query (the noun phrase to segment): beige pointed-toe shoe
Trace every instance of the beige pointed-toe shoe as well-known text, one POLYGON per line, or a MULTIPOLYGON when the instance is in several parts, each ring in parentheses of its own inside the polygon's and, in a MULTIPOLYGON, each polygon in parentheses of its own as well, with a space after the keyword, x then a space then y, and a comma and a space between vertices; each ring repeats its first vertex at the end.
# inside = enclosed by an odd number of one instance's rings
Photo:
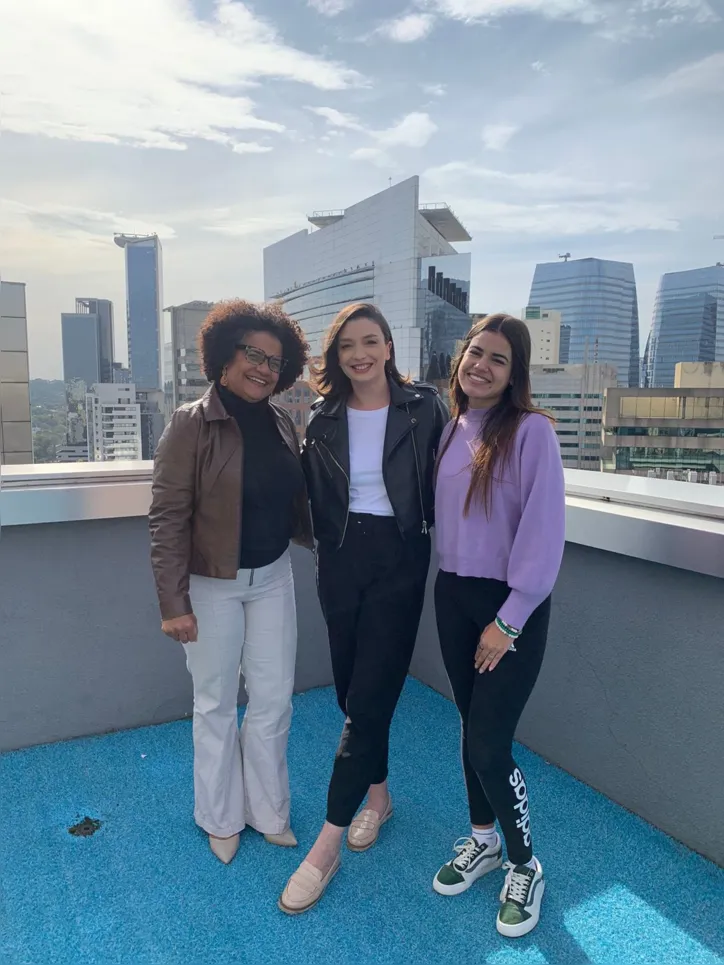
POLYGON ((238 833, 227 838, 220 838, 209 834, 209 840, 210 848, 217 858, 225 864, 229 864, 233 859, 238 851, 240 840, 240 836, 238 833))
POLYGON ((298 842, 291 828, 288 828, 287 830, 279 834, 264 834, 264 837, 267 842, 273 845, 280 847, 292 848, 298 846, 298 842))

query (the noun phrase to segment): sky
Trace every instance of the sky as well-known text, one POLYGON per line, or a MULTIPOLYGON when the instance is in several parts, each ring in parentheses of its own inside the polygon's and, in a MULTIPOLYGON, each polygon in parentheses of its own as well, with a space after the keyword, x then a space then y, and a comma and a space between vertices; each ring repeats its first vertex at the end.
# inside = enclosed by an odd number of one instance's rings
POLYGON ((634 262, 644 342, 661 273, 724 262, 724 200, 724 0, 216 0, 0 0, 0 276, 27 284, 31 376, 62 378, 60 312, 73 310, 76 296, 112 298, 115 307, 117 358, 126 361, 124 253, 113 244, 113 232, 158 233, 163 245, 164 305, 229 297, 263 298, 262 247, 302 228, 312 210, 344 208, 408 176, 420 174, 422 202, 448 202, 473 236, 472 256, 471 310, 520 312, 527 301, 535 264, 567 253, 634 262))

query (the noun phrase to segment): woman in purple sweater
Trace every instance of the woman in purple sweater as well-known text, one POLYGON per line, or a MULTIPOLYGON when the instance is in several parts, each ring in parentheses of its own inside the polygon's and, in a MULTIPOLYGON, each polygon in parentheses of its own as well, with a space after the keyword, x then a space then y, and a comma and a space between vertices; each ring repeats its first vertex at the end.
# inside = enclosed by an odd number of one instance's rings
POLYGON ((550 597, 560 566, 564 545, 564 480, 558 441, 549 416, 532 406, 529 373, 531 345, 528 329, 519 319, 500 314, 486 317, 471 329, 452 368, 450 393, 453 419, 443 435, 437 469, 436 502, 437 546, 440 564, 435 590, 437 622, 444 662, 462 721, 462 756, 473 832, 455 843, 456 856, 441 868, 434 880, 435 891, 447 895, 461 894, 480 877, 502 866, 502 844, 494 826, 497 818, 507 847, 507 874, 500 898, 496 929, 504 936, 520 937, 537 925, 545 884, 541 864, 533 854, 526 780, 511 753, 516 727, 539 674, 545 650, 550 612, 550 597))

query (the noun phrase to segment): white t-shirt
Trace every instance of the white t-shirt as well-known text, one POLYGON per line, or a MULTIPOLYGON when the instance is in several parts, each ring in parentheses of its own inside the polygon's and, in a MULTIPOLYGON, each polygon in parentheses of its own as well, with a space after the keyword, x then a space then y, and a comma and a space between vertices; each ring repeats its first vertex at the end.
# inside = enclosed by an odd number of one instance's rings
POLYGON ((395 516, 386 490, 382 474, 383 452, 389 406, 375 410, 358 410, 347 407, 349 438, 350 466, 350 512, 382 516, 395 516))

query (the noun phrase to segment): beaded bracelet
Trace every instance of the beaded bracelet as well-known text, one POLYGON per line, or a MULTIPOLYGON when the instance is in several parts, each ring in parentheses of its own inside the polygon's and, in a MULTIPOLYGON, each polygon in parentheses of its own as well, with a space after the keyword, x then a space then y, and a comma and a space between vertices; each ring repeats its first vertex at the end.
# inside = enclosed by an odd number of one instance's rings
POLYGON ((522 632, 512 627, 503 621, 500 617, 496 617, 495 623, 498 629, 506 636, 513 640, 518 639, 522 632))

